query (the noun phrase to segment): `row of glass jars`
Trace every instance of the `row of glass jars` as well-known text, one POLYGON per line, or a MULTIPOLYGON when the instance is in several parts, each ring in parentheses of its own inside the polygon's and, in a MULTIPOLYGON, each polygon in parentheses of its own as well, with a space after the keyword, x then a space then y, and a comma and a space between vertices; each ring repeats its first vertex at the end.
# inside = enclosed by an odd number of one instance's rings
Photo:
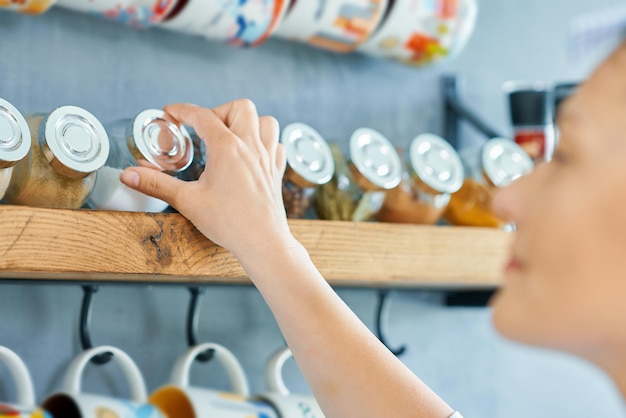
POLYGON ((40 207, 73 209, 85 206, 97 209, 160 212, 168 207, 166 203, 134 191, 123 185, 119 179, 122 169, 134 165, 148 165, 174 175, 183 173, 192 164, 194 151, 190 135, 184 127, 169 119, 162 110, 151 109, 143 111, 133 119, 116 121, 105 128, 96 117, 84 109, 74 106, 63 106, 43 114, 22 115, 9 101, 0 99, 0 199, 5 203, 40 207))
POLYGON ((533 170, 533 161, 521 147, 506 138, 493 138, 479 148, 466 151, 463 160, 447 140, 432 134, 419 134, 411 143, 404 162, 389 140, 375 130, 364 128, 356 130, 349 140, 349 154, 345 158, 337 144, 329 145, 318 132, 308 125, 298 123, 289 125, 282 132, 281 141, 286 148, 288 166, 283 185, 283 195, 288 216, 293 218, 304 217, 308 210, 314 210, 317 217, 328 220, 359 221, 375 220, 385 222, 423 224, 434 224, 442 219, 453 225, 503 227, 507 224, 493 213, 491 202, 495 189, 505 186, 533 170))
MULTIPOLYGON (((526 153, 512 141, 498 138, 488 141, 481 149, 467 152, 463 161, 447 141, 433 134, 420 134, 411 143, 404 163, 390 141, 374 129, 362 128, 355 131, 349 140, 349 153, 346 158, 337 144, 329 145, 318 132, 306 124, 296 123, 284 128, 280 137, 287 154, 287 166, 283 183, 283 194, 287 215, 291 218, 316 217, 329 220, 398 222, 403 223, 434 224, 442 218, 452 224, 499 227, 504 223, 491 212, 491 197, 494 189, 505 185, 532 170, 533 163, 526 153)), ((79 208, 85 206, 96 209, 148 212, 160 212, 168 207, 167 203, 131 190, 120 182, 119 177, 123 168, 134 165, 149 165, 187 181, 196 180, 204 170, 206 154, 204 143, 195 133, 172 120, 161 110, 151 109, 142 112, 132 119, 120 120, 104 127, 92 114, 76 106, 62 106, 49 113, 24 116, 6 100, 0 99, 0 199, 6 203, 55 208, 79 208)))

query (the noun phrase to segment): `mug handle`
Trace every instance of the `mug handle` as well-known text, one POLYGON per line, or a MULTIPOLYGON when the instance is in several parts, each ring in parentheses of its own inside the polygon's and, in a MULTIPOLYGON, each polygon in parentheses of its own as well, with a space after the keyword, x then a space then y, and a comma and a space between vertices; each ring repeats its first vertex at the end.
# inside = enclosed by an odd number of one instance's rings
POLYGON ((290 391, 286 386, 282 374, 282 370, 286 361, 292 357, 292 351, 287 347, 277 350, 272 356, 266 367, 265 373, 267 385, 271 393, 282 395, 289 395, 290 391))
POLYGON ((21 406, 34 406, 35 404, 34 388, 30 374, 25 364, 17 354, 6 347, 0 346, 0 359, 8 368, 15 382, 17 390, 17 403, 21 406))
POLYGON ((117 361, 121 367, 128 381, 131 394, 131 401, 137 403, 145 403, 147 399, 147 391, 144 380, 138 367, 130 357, 126 353, 119 349, 111 346, 99 346, 84 351, 74 358, 67 371, 63 385, 63 390, 67 392, 76 394, 81 392, 81 387, 82 375, 86 366, 95 356, 109 352, 113 353, 113 359, 117 361))
POLYGON ((190 348, 178 358, 173 369, 171 379, 172 384, 185 388, 189 386, 189 371, 196 357, 201 353, 209 349, 214 350, 214 357, 226 370, 234 392, 248 398, 250 394, 249 385, 242 366, 233 354, 223 346, 213 343, 203 343, 190 348))

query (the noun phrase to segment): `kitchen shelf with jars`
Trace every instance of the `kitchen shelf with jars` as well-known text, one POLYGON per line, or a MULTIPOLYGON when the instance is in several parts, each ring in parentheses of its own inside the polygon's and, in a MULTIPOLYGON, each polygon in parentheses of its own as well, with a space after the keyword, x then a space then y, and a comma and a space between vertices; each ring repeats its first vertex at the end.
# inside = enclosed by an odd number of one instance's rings
MULTIPOLYGON (((126 188, 119 180, 121 170, 130 165, 149 164, 184 180, 195 180, 204 169, 205 143, 192 131, 172 120, 162 110, 148 109, 129 119, 102 125, 90 112, 76 106, 62 106, 46 114, 22 115, 11 103, 0 99, 0 227, 0 275, 1 279, 195 284, 204 283, 250 283, 243 269, 231 254, 204 238, 185 218, 175 213, 165 213, 168 204, 126 188)), ((433 134, 417 135, 404 159, 384 136, 369 128, 359 128, 351 136, 349 156, 330 144, 313 128, 304 124, 291 124, 282 129, 281 140, 287 151, 287 168, 283 183, 284 200, 292 232, 301 241, 324 276, 336 286, 412 287, 450 290, 491 289, 499 285, 500 270, 505 260, 512 234, 505 232, 506 224, 490 213, 491 192, 532 169, 532 159, 512 141, 494 138, 477 152, 478 167, 469 167, 447 141, 433 134), (434 225, 444 219, 452 226, 434 225)))
POLYGON ((241 0, 235 1, 209 0, 0 0, 0 10, 7 9, 28 14, 42 14, 54 5, 115 21, 137 28, 160 28, 227 43, 234 46, 258 46, 272 36, 304 43, 339 53, 359 52, 377 57, 394 59, 407 64, 419 66, 430 65, 457 55, 464 47, 473 31, 477 13, 476 0, 442 0, 423 2, 408 0, 241 0))

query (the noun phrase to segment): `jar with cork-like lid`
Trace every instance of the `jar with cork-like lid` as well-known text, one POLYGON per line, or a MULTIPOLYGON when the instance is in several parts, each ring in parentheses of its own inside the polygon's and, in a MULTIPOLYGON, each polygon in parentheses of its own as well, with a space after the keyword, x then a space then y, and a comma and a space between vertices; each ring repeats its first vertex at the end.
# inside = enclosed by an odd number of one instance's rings
POLYGON ((149 109, 141 112, 132 119, 123 119, 106 126, 111 142, 111 151, 105 165, 99 170, 96 184, 88 202, 89 207, 99 209, 122 211, 151 212, 161 212, 168 207, 168 203, 129 188, 120 181, 120 175, 125 168, 138 165, 150 167, 172 175, 183 172, 192 164, 194 149, 191 138, 185 127, 175 121, 161 109, 149 109))
POLYGON ((27 156, 30 151, 31 145, 31 137, 30 130, 26 121, 22 114, 10 103, 0 97, 0 200, 2 200, 9 186, 14 168, 16 164, 27 156))
POLYGON ((280 141, 286 152, 287 165, 282 185, 282 191, 286 212, 288 218, 304 218, 311 204, 317 186, 327 184, 332 178, 335 171, 335 164, 331 150, 328 144, 320 134, 310 126, 303 123, 293 123, 286 126, 282 131, 280 141))
POLYGON ((398 186, 402 177, 402 163, 396 150, 387 138, 377 131, 367 128, 360 128, 351 135, 349 146, 349 161, 345 160, 339 147, 335 145, 331 147, 335 164, 335 174, 330 182, 318 188, 315 199, 315 207, 320 218, 330 220, 357 221, 365 221, 373 219, 376 214, 380 209, 384 200, 385 192, 398 186))
POLYGON ((410 144, 408 169, 404 171, 402 182, 395 188, 387 192, 381 209, 376 216, 377 220, 383 222, 422 224, 434 224, 440 219, 450 200, 451 195, 458 191, 462 187, 464 176, 464 170, 462 162, 457 152, 445 139, 433 134, 423 134, 416 137, 410 144))
POLYGON ((16 164, 5 198, 6 203, 41 207, 74 209, 82 206, 93 189, 97 171, 105 162, 109 154, 109 142, 105 129, 95 116, 84 109, 76 106, 61 106, 47 114, 28 115, 26 119, 31 135, 31 149, 29 155, 16 164))
POLYGON ((492 198, 496 189, 507 185, 524 175, 532 171, 534 164, 532 159, 525 150, 511 140, 504 138, 493 138, 485 143, 477 153, 472 149, 462 153, 468 174, 460 190, 452 196, 443 216, 448 223, 461 226, 475 226, 505 228, 508 223, 497 216, 492 209, 492 198))

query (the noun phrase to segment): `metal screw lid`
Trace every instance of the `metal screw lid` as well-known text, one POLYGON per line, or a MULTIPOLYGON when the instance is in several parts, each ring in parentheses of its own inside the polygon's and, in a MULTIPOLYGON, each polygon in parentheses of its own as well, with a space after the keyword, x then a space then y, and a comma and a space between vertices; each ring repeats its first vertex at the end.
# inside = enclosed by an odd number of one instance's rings
POLYGON ((131 131, 128 140, 128 145, 136 159, 146 161, 160 169, 172 173, 180 172, 189 167, 193 160, 193 145, 189 134, 183 126, 168 118, 163 110, 155 109, 149 109, 141 112, 134 119, 130 127, 131 131))
POLYGON ((385 189, 391 189, 399 185, 402 177, 402 164, 399 155, 389 140, 380 133, 372 129, 366 128, 359 128, 352 135, 350 141, 350 157, 351 161, 359 172, 369 181, 376 186, 385 189))
POLYGON ((321 185, 329 182, 334 174, 335 166, 332 153, 327 143, 321 135, 314 129, 308 125, 301 123, 293 123, 286 126, 282 131, 280 140, 284 147, 285 147, 288 165, 300 176, 306 181, 315 185, 321 185))
POLYGON ((465 175, 462 162, 457 152, 445 139, 433 134, 421 134, 412 141, 410 147, 410 162, 413 170, 418 177, 427 185, 438 192, 445 193, 453 193, 459 190, 463 183, 465 175))
POLYGON ((12 166, 25 157, 30 150, 31 144, 31 133, 26 121, 23 116, 12 104, 5 100, 0 98, 0 168, 7 168, 12 166))
POLYGON ((497 187, 502 187, 507 185, 522 176, 532 171, 534 164, 532 160, 525 150, 509 139, 503 138, 493 138, 484 145, 482 152, 482 164, 483 170, 488 179, 497 187))
POLYGON ((72 178, 83 178, 102 167, 108 158, 110 146, 108 136, 104 128, 97 118, 89 112, 82 108, 74 106, 61 106, 45 116, 39 128, 39 143, 43 150, 44 154, 50 163, 59 173, 72 178))

